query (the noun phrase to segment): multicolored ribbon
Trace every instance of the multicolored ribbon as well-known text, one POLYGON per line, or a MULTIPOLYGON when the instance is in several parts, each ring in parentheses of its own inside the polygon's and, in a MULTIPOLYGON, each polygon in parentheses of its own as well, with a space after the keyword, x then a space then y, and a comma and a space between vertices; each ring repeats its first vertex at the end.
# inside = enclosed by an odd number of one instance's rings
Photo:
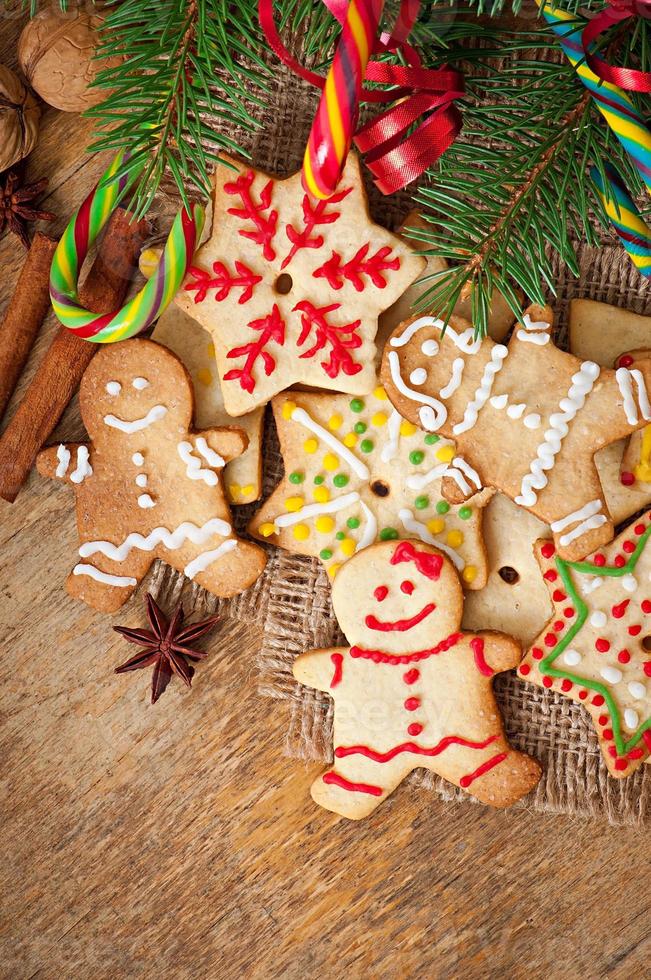
MULTIPOLYGON (((586 63, 583 42, 583 22, 578 23, 577 15, 569 13, 541 0, 537 0, 543 16, 559 38, 562 49, 608 125, 630 157, 647 189, 651 192, 651 132, 629 96, 616 85, 597 76, 586 63)), ((610 167, 608 189, 600 179, 595 183, 600 194, 605 196, 605 207, 609 217, 615 216, 614 227, 631 259, 644 275, 651 275, 647 263, 640 261, 651 233, 640 213, 633 203, 621 179, 614 169, 610 167), (619 201, 624 205, 624 212, 619 210, 619 201)))
POLYGON ((385 194, 393 193, 419 177, 453 142, 461 127, 461 116, 453 102, 464 94, 463 75, 445 67, 436 70, 423 68, 419 55, 407 40, 420 9, 420 0, 402 0, 396 24, 391 34, 384 33, 372 44, 372 24, 376 33, 383 2, 376 0, 321 0, 344 26, 328 78, 304 68, 282 43, 273 17, 273 0, 259 0, 260 21, 270 45, 280 59, 298 75, 323 91, 306 152, 303 183, 316 196, 330 196, 343 167, 352 139, 362 153, 379 189, 385 194), (361 101, 392 105, 353 136, 361 101), (373 53, 399 52, 407 65, 396 65, 367 59, 373 53), (368 89, 361 86, 362 66, 366 62, 366 81, 393 86, 389 89, 368 89), (424 120, 411 132, 412 127, 422 116, 424 120))
POLYGON ((138 171, 117 177, 128 158, 127 152, 121 152, 113 161, 66 228, 55 253, 50 274, 50 296, 55 313, 63 325, 84 339, 99 343, 110 343, 131 337, 150 326, 168 306, 182 283, 203 229, 204 209, 195 204, 190 215, 184 208, 175 218, 159 263, 151 279, 135 297, 118 311, 99 315, 86 309, 81 305, 78 294, 79 274, 89 250, 112 214, 136 178, 138 171))

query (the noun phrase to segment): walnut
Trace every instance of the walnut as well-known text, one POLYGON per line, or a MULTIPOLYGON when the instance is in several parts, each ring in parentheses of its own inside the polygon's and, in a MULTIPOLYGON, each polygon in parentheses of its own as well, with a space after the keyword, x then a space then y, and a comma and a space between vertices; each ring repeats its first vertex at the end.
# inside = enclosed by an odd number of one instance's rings
POLYGON ((36 143, 38 136, 40 110, 36 101, 17 76, 7 67, 0 65, 0 172, 9 168, 31 152, 36 143))
POLYGON ((19 63, 30 84, 46 103, 67 112, 81 112, 105 99, 107 90, 89 87, 99 70, 119 63, 122 58, 109 58, 98 61, 93 60, 104 18, 98 14, 70 8, 66 13, 56 7, 42 9, 23 29, 18 44, 19 63))

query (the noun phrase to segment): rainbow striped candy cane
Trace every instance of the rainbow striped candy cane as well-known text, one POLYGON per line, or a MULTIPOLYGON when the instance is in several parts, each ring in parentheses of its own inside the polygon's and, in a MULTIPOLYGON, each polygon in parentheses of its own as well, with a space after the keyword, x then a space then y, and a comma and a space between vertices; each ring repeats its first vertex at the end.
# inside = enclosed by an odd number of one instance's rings
POLYGON ((135 173, 115 177, 129 156, 123 150, 116 157, 72 219, 62 237, 53 258, 50 277, 50 293, 53 309, 61 323, 80 337, 96 343, 110 343, 129 338, 150 326, 165 310, 181 286, 202 231, 204 222, 204 209, 198 205, 193 206, 191 216, 185 208, 176 216, 158 265, 152 277, 139 293, 118 311, 100 315, 85 309, 80 302, 78 292, 79 273, 89 250, 135 178, 135 173))
POLYGON ((351 0, 342 32, 324 87, 305 151, 303 166, 303 181, 305 189, 318 199, 325 199, 333 195, 342 174, 357 124, 359 104, 366 67, 372 52, 385 0, 351 0))
MULTIPOLYGON (((582 40, 583 22, 579 23, 576 15, 537 0, 541 12, 559 39, 561 47, 610 128, 629 155, 649 192, 651 189, 651 132, 628 95, 616 85, 602 80, 584 63, 585 52, 582 40)), ((607 171, 608 183, 606 187, 598 171, 593 168, 591 174, 608 216, 629 256, 643 275, 651 276, 651 233, 615 170, 611 167, 607 171)))

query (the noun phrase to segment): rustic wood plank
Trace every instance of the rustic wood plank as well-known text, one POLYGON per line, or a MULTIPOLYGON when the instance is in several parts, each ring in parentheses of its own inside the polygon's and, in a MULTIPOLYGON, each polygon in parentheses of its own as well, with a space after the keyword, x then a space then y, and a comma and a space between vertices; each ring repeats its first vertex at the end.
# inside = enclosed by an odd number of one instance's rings
MULTIPOLYGON (((258 699, 253 665, 260 638, 258 626, 227 623, 206 644, 211 656, 199 667, 191 693, 174 684, 154 708, 148 705, 148 678, 141 674, 115 676, 111 670, 131 652, 111 628, 114 622, 143 623, 142 602, 136 597, 117 617, 101 617, 68 597, 62 587, 77 546, 71 493, 33 475, 13 506, 0 502, 0 666, 3 835, 0 847, 0 974, 10 978, 63 977, 345 977, 630 976, 648 971, 648 844, 638 831, 516 811, 496 813, 471 804, 448 806, 406 784, 367 823, 351 824, 318 810, 309 799, 309 785, 318 768, 282 758, 287 705, 258 699)), ((83 156, 90 124, 48 109, 29 173, 51 176, 48 206, 59 213, 58 233, 107 162, 83 156)), ((0 310, 5 308, 22 256, 6 236, 0 240, 0 310)), ((11 21, 0 38, 0 61, 12 65, 18 22, 11 21)), ((69 440, 84 435, 74 404, 67 412, 59 431, 69 440)), ((55 329, 51 318, 38 341, 18 395, 55 329)))

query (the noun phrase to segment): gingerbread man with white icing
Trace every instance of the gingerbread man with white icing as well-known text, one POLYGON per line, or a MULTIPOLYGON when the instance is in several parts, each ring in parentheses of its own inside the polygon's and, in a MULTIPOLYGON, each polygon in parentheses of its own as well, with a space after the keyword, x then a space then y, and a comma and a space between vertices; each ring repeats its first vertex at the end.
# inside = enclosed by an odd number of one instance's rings
POLYGON ((243 453, 248 437, 238 428, 214 428, 199 432, 192 432, 193 400, 190 378, 182 364, 170 351, 148 340, 139 339, 108 346, 100 350, 85 373, 80 388, 80 409, 91 443, 51 446, 40 453, 37 464, 40 474, 71 483, 75 491, 80 548, 79 559, 67 581, 67 592, 103 612, 114 612, 128 599, 158 557, 216 595, 226 597, 243 591, 260 576, 266 561, 262 548, 238 538, 232 528, 230 511, 224 498, 222 473, 225 463, 243 453))
POLYGON ((530 306, 514 330, 508 346, 474 336, 474 329, 467 321, 453 316, 444 331, 444 322, 428 315, 405 322, 394 332, 385 349, 381 378, 390 399, 404 418, 456 441, 457 451, 441 487, 444 495, 451 503, 461 503, 482 485, 494 487, 550 525, 558 552, 567 560, 577 560, 611 540, 614 532, 593 457, 598 450, 644 427, 651 416, 651 359, 640 359, 611 371, 560 350, 551 341, 553 315, 550 307, 530 306))
POLYGON ((311 796, 322 807, 356 820, 370 814, 415 767, 426 767, 473 794, 482 802, 505 808, 533 788, 540 778, 540 767, 533 759, 510 748, 492 689, 493 674, 516 667, 521 660, 518 642, 501 633, 468 634, 460 631, 463 599, 459 579, 450 560, 434 547, 410 541, 378 543, 360 552, 343 566, 333 584, 333 606, 350 647, 310 651, 296 658, 293 675, 305 685, 327 692, 334 698, 334 766, 314 781, 311 796))

